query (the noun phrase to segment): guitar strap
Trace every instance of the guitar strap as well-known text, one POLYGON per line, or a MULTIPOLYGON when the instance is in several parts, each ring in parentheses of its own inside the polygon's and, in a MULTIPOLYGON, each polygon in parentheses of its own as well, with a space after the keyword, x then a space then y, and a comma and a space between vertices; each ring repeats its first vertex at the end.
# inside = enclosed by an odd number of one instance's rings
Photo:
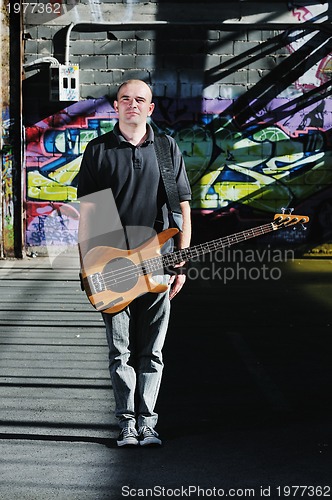
POLYGON ((167 203, 169 211, 176 226, 182 232, 182 214, 180 206, 180 202, 174 171, 169 141, 166 136, 155 136, 154 143, 155 150, 160 171, 167 197, 167 203))

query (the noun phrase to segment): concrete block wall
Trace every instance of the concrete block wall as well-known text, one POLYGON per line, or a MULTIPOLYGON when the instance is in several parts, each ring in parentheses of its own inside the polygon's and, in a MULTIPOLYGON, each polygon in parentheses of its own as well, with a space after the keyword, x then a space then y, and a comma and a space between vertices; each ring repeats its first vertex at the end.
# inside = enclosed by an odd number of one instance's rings
MULTIPOLYGON (((269 29, 241 32, 218 29, 203 29, 199 27, 170 27, 156 26, 154 30, 123 30, 119 28, 108 30, 93 24, 90 32, 82 32, 79 26, 72 28, 69 47, 69 64, 79 64, 80 72, 80 97, 84 99, 101 97, 105 95, 113 96, 117 86, 125 79, 140 78, 151 84, 156 95, 174 98, 202 97, 213 98, 224 97, 225 93, 230 94, 226 86, 235 86, 234 96, 258 82, 262 75, 278 65, 280 59, 289 54, 286 47, 279 48, 278 52, 257 59, 249 55, 254 50, 257 57, 258 46, 268 39, 276 37, 280 31, 269 29), (234 66, 236 58, 239 62, 237 70, 229 72, 228 69, 234 66), (215 75, 215 81, 209 84, 209 75, 215 75)), ((25 26, 25 63, 31 63, 45 57, 55 57, 62 63, 64 54, 54 52, 53 41, 59 31, 59 27, 49 27, 46 40, 45 26, 33 28, 25 26)))
MULTIPOLYGON (((63 63, 65 56, 65 37, 69 29, 69 62, 80 66, 80 95, 82 99, 107 95, 112 96, 119 82, 132 77, 142 78, 152 84, 156 94, 174 98, 203 97, 214 98, 223 97, 226 85, 235 85, 235 95, 258 82, 263 73, 278 63, 281 52, 250 62, 250 54, 269 38, 274 38, 281 30, 276 29, 282 22, 294 23, 296 19, 285 3, 279 2, 271 3, 268 9, 263 9, 261 3, 251 2, 244 5, 240 2, 206 2, 134 2, 130 3, 109 1, 103 3, 84 1, 75 4, 69 1, 59 3, 61 16, 34 15, 27 8, 24 21, 25 43, 25 62, 30 63, 44 57, 54 57, 63 63), (240 58, 248 53, 247 61, 243 60, 240 68, 223 77, 223 70, 217 68, 227 68, 235 58, 240 58), (219 80, 207 85, 205 76, 211 73, 219 73, 219 80), (260 21, 266 11, 273 23, 260 21), (71 30, 70 23, 75 24, 71 30)), ((29 77, 34 68, 29 67, 29 77)))

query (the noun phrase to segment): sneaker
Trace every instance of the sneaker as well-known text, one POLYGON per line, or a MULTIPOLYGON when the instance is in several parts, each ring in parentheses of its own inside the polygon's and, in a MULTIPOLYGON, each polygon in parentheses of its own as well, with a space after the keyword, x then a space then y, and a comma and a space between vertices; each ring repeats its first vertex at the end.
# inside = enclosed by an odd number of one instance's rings
POLYGON ((138 434, 135 428, 131 427, 126 427, 121 430, 121 431, 117 440, 117 444, 119 447, 122 446, 135 446, 139 445, 138 434))
POLYGON ((139 442, 141 446, 154 445, 161 445, 162 443, 157 432, 152 428, 147 426, 144 426, 140 428, 139 433, 139 442))

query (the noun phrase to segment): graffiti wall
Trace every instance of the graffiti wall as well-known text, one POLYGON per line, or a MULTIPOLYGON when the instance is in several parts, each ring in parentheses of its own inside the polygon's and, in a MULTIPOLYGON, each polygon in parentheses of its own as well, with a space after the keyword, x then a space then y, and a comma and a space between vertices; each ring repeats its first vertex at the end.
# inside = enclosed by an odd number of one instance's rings
MULTIPOLYGON (((205 110, 195 122, 189 121, 188 112, 178 113, 179 102, 168 103, 168 121, 157 112, 152 124, 156 131, 166 131, 176 139, 184 156, 193 193, 192 208, 194 212, 211 213, 225 213, 233 209, 244 216, 257 218, 277 212, 282 207, 304 206, 311 210, 320 198, 325 199, 332 182, 332 166, 330 136, 332 100, 327 100, 309 108, 306 113, 298 114, 274 124, 256 123, 239 129, 226 112, 233 102, 212 101, 205 103, 205 110), (320 126, 307 126, 320 118, 320 126)), ((79 209, 76 199, 77 176, 82 155, 87 144, 91 139, 112 129, 116 120, 115 112, 106 99, 73 104, 63 112, 32 127, 27 130, 27 243, 31 246, 51 244, 60 245, 76 244, 79 209)), ((270 103, 272 109, 284 108, 290 102, 284 98, 270 103)), ((186 107, 190 111, 190 102, 186 107)))
MULTIPOLYGON (((331 239, 332 200, 332 169, 331 146, 332 106, 330 77, 332 69, 329 32, 321 30, 293 31, 279 33, 249 52, 254 61, 275 54, 278 48, 286 47, 289 55, 261 77, 260 81, 241 92, 230 85, 224 87, 224 95, 217 98, 172 98, 155 95, 156 108, 151 123, 155 130, 166 132, 175 138, 184 156, 193 192, 192 206, 194 221, 202 228, 202 222, 212 238, 216 221, 227 215, 235 216, 239 227, 249 225, 254 221, 270 218, 282 208, 292 207, 311 216, 310 231, 284 232, 277 238, 314 244, 331 239)), ((79 205, 76 198, 77 176, 82 155, 87 144, 91 139, 112 129, 118 117, 107 97, 78 102, 26 128, 26 164, 27 210, 26 241, 28 246, 69 245, 76 244, 79 215, 79 205)), ((233 61, 233 68, 220 65, 217 72, 207 74, 211 83, 225 78, 225 74, 233 73, 236 81, 238 73, 233 61)))
POLYGON ((2 230, 1 238, 2 238, 1 244, 4 251, 9 254, 13 251, 14 245, 14 215, 13 192, 13 154, 9 139, 10 118, 9 113, 9 109, 7 106, 2 113, 2 137, 3 145, 1 153, 1 173, 0 177, 2 181, 2 203, 0 212, 2 220, 0 225, 2 230))
POLYGON ((12 170, 13 164, 13 158, 10 131, 11 122, 10 105, 10 73, 8 64, 10 39, 9 34, 9 18, 8 14, 1 4, 0 15, 0 164, 0 178, 1 182, 0 207, 0 257, 14 254, 14 232, 13 179, 12 170))
POLYGON ((86 101, 75 104, 55 115, 26 129, 26 141, 27 145, 26 156, 27 216, 26 242, 30 246, 51 245, 68 246, 76 244, 79 213, 76 193, 77 179, 81 158, 86 145, 91 139, 112 129, 115 121, 115 114, 105 100, 96 101, 86 101))
POLYGON ((12 168, 13 164, 11 146, 4 146, 2 154, 2 185, 3 189, 2 212, 2 228, 3 232, 2 237, 3 246, 7 251, 11 251, 14 247, 14 232, 13 228, 14 220, 13 191, 13 183, 12 168))

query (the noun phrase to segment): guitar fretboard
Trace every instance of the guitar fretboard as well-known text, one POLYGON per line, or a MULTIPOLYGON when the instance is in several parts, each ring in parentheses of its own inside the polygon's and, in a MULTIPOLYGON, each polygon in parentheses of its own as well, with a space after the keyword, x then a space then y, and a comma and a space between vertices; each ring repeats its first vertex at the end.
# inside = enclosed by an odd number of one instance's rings
POLYGON ((171 267, 184 261, 187 261, 205 254, 213 252, 223 248, 228 247, 258 236, 263 235, 279 228, 277 224, 270 222, 270 223, 240 232, 224 237, 190 247, 179 250, 175 252, 159 256, 143 261, 141 265, 145 273, 151 273, 159 270, 163 267, 171 267))

